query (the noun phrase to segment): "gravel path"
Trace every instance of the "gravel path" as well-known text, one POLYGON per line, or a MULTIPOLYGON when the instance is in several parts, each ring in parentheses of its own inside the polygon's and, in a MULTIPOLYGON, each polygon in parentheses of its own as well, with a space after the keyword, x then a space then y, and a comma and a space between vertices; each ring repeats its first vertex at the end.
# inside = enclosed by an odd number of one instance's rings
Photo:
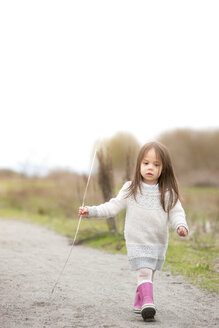
POLYGON ((44 228, 14 220, 0 220, 0 328, 39 328, 50 327, 54 328, 87 327, 119 328, 156 327, 168 328, 189 327, 216 327, 218 323, 217 318, 217 308, 218 296, 207 294, 192 286, 181 277, 174 277, 164 271, 155 275, 154 291, 157 308, 156 320, 152 322, 144 322, 139 315, 132 313, 132 307, 136 286, 135 272, 130 272, 126 256, 120 255, 115 255, 82 246, 75 247, 61 280, 51 298, 51 290, 66 259, 70 248, 68 239, 44 228))

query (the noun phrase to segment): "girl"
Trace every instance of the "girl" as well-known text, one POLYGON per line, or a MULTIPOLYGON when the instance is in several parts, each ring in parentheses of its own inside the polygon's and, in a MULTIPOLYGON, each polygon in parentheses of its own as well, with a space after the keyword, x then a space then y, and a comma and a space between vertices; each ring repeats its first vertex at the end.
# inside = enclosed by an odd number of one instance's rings
POLYGON ((184 211, 181 205, 178 187, 170 157, 168 151, 165 146, 157 142, 151 142, 146 144, 141 148, 138 156, 133 180, 125 183, 116 197, 105 203, 98 206, 79 207, 79 215, 85 218, 89 217, 112 217, 122 210, 126 209, 125 229, 124 233, 129 261, 131 269, 136 271, 138 284, 134 304, 134 311, 141 314, 144 320, 149 319, 154 317, 156 311, 153 299, 153 281, 155 270, 161 270, 165 259, 165 255, 168 245, 168 221, 171 223, 172 227, 179 235, 185 237, 188 233, 188 226, 186 220, 184 211))

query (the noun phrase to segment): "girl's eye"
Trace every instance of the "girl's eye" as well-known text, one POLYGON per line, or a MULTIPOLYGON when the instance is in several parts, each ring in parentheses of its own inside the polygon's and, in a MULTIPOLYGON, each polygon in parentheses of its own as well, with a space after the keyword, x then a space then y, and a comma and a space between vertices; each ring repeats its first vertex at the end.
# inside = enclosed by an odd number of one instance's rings
POLYGON ((147 165, 149 163, 147 162, 143 162, 143 164, 147 165))
POLYGON ((155 164, 156 167, 159 167, 161 165, 159 164, 155 164))

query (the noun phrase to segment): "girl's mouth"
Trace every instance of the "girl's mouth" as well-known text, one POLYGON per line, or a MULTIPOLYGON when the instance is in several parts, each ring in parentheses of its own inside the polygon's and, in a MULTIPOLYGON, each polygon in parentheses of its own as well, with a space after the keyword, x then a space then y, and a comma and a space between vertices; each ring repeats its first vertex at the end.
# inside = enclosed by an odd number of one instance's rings
POLYGON ((154 174, 150 173, 146 173, 146 175, 152 176, 154 174))

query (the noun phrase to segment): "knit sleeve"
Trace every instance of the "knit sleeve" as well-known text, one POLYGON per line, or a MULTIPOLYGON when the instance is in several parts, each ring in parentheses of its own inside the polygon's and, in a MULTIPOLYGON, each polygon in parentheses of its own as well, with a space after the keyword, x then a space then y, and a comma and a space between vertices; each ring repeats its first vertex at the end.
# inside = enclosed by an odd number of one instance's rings
POLYGON ((170 210, 169 215, 169 220, 173 229, 173 230, 177 231, 177 229, 181 226, 185 227, 187 230, 188 232, 189 230, 186 219, 185 213, 180 201, 178 200, 174 207, 170 210))
POLYGON ((97 206, 86 206, 88 210, 89 214, 88 217, 96 217, 107 218, 112 217, 116 215, 122 210, 126 208, 127 202, 126 194, 127 194, 126 190, 129 186, 131 182, 126 182, 121 189, 116 197, 111 199, 109 201, 97 206))

